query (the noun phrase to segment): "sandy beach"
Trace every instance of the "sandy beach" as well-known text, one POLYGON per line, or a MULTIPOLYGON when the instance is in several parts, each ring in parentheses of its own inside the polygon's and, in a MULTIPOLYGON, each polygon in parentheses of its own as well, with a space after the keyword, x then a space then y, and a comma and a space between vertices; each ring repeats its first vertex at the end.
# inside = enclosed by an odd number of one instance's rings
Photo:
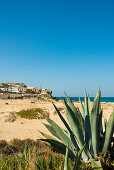
MULTIPOLYGON (((59 117, 56 113, 55 115, 55 110, 53 106, 51 101, 42 101, 30 99, 25 99, 21 100, 20 99, 16 100, 0 100, 0 140, 5 140, 9 142, 11 139, 16 138, 21 139, 21 140, 29 138, 35 140, 43 137, 39 131, 41 131, 49 134, 48 130, 47 130, 43 124, 43 123, 47 123, 45 119, 36 119, 28 120, 30 119, 21 118, 18 116, 16 116, 14 121, 10 121, 10 117, 17 112, 24 109, 25 110, 32 108, 41 108, 45 111, 49 113, 49 117, 62 127, 64 127, 64 126, 59 118, 59 117)), ((104 118, 109 119, 110 115, 114 108, 114 103, 101 103, 101 105, 103 109, 103 114, 104 118)), ((65 118, 65 113, 62 101, 58 101, 57 103, 56 101, 54 102, 57 107, 61 109, 61 112, 65 118)), ((79 103, 77 102, 75 102, 75 106, 78 107, 79 107, 79 103)))

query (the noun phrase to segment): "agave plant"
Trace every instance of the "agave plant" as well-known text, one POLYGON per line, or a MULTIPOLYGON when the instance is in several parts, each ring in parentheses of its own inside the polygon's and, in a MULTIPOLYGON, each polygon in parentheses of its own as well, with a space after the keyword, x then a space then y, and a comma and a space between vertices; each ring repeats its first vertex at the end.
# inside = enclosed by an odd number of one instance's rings
MULTIPOLYGON (((105 156, 110 147, 111 149, 111 143, 113 135, 114 129, 114 109, 107 124, 105 120, 103 124, 103 118, 102 114, 103 114, 100 103, 101 92, 100 89, 99 89, 95 98, 94 99, 93 106, 91 107, 89 95, 88 97, 85 90, 85 100, 84 105, 80 99, 80 109, 77 109, 74 105, 70 98, 65 94, 67 100, 66 102, 63 98, 63 103, 65 108, 66 118, 67 116, 68 124, 67 122, 54 104, 53 104, 55 109, 63 123, 65 127, 65 129, 62 128, 53 121, 51 119, 47 118, 47 120, 49 124, 44 124, 45 126, 56 138, 53 137, 41 132, 47 139, 45 140, 56 146, 60 148, 60 150, 64 152, 65 153, 66 146, 69 146, 69 156, 77 157, 76 156, 79 151, 83 148, 83 151, 81 156, 84 162, 87 162, 95 159, 98 153, 103 153, 105 156), (59 140, 55 139, 58 138, 59 140)), ((97 164, 99 163, 98 161, 97 164)))

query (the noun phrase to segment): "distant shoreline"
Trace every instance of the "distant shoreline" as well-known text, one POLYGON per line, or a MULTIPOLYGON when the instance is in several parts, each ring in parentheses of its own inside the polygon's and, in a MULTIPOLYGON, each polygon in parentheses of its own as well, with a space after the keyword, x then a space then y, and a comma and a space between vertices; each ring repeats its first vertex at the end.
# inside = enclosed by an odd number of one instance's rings
MULTIPOLYGON (((103 103, 114 103, 114 97, 101 97, 101 98, 100 102, 103 103)), ((70 97, 73 102, 78 102, 79 101, 79 97, 70 97)), ((64 98, 66 101, 66 98, 64 97, 56 97, 58 100, 62 100, 64 98)), ((90 97, 90 101, 93 102, 94 101, 94 97, 90 97)), ((83 102, 84 101, 84 97, 80 97, 81 101, 83 102)))

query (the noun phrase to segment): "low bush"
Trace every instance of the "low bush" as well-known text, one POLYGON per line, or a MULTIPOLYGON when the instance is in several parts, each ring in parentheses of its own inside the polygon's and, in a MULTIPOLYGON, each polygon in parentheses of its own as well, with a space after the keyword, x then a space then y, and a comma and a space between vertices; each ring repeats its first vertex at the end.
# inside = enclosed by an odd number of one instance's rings
POLYGON ((40 108, 30 108, 32 109, 22 110, 18 112, 15 113, 22 118, 31 119, 46 119, 44 118, 49 117, 49 113, 40 108))

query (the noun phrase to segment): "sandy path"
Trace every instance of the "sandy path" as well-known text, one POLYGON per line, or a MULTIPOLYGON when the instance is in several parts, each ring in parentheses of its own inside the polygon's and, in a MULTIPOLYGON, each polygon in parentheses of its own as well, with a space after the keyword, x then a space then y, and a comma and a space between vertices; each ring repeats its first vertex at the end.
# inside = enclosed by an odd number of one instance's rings
MULTIPOLYGON (((53 120, 62 127, 64 127, 64 126, 59 118, 57 114, 55 116, 54 111, 55 111, 53 106, 51 102, 43 101, 34 101, 29 99, 26 99, 22 100, 0 100, 0 140, 5 139, 3 140, 9 141, 14 138, 22 139, 26 139, 29 138, 34 139, 43 138, 39 131, 41 131, 49 134, 48 130, 47 130, 43 124, 44 123, 46 123, 46 120, 36 120, 38 119, 29 120, 18 117, 17 117, 16 121, 12 122, 6 122, 6 120, 11 113, 19 111, 23 109, 37 108, 37 107, 41 108, 50 113, 50 118, 53 120), (33 102, 35 103, 30 103, 33 102), (7 103, 9 104, 6 104, 7 103)), ((102 103, 103 113, 104 117, 108 119, 111 113, 114 108, 114 103, 102 103)), ((63 106, 62 102, 55 102, 56 106, 59 108, 63 108, 63 106)), ((61 112, 65 118, 64 110, 61 111, 61 112)), ((79 107, 79 104, 77 103, 74 104, 79 107)))

